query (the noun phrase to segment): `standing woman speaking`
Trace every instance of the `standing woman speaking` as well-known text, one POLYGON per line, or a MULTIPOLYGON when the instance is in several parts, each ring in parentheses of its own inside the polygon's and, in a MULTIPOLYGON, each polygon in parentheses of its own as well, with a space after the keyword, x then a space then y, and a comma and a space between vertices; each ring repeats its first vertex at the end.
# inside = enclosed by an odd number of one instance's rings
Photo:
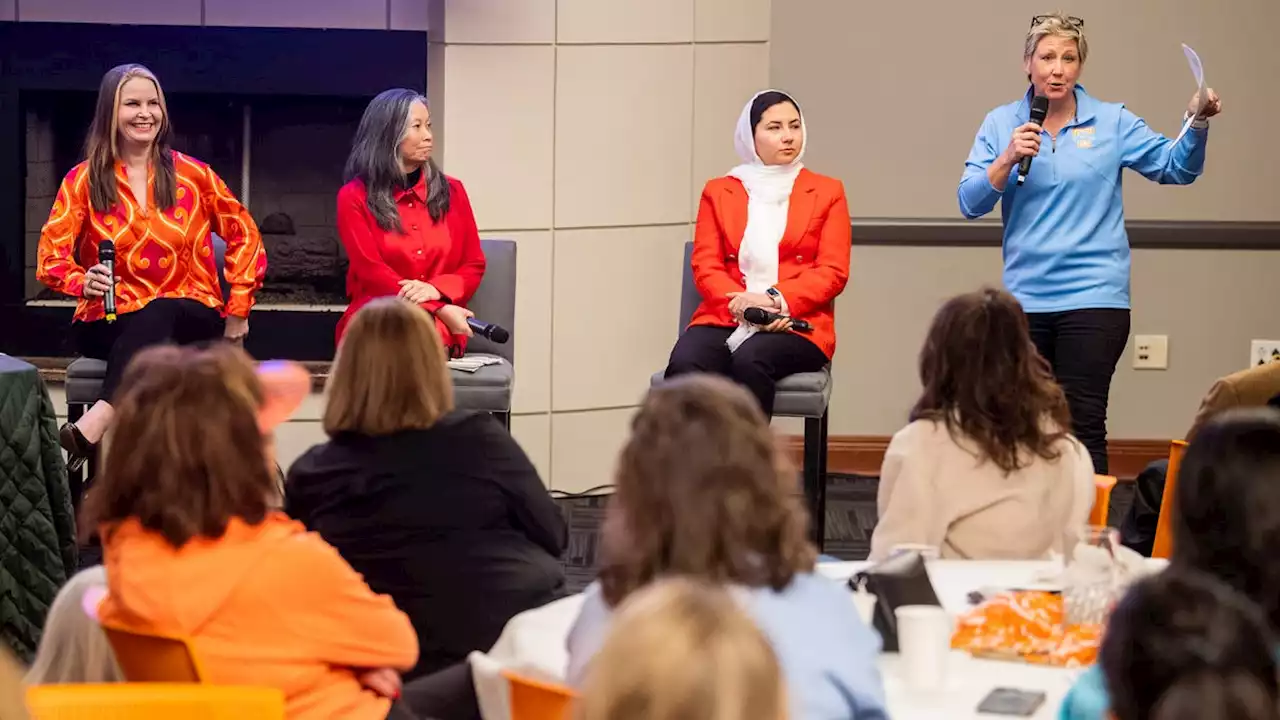
POLYGON ((1127 167, 1160 184, 1190 185, 1203 171, 1209 118, 1221 112, 1221 103, 1212 89, 1193 97, 1183 121, 1194 116, 1190 131, 1176 143, 1156 132, 1122 104, 1096 100, 1077 83, 1089 51, 1082 19, 1053 13, 1034 17, 1024 45, 1024 68, 1031 85, 1023 99, 991 110, 979 129, 958 189, 959 208, 968 219, 982 217, 1002 200, 1004 283, 1027 312, 1033 340, 1065 391, 1076 435, 1090 452, 1096 473, 1108 472, 1106 424, 1110 383, 1130 331, 1130 249, 1125 228, 1121 172, 1127 167), (1029 121, 1034 97, 1046 97, 1049 107, 1042 125, 1029 121), (1023 158, 1036 158, 1022 185, 1014 177, 1023 158))
POLYGON ((51 289, 78 298, 72 328, 80 354, 107 362, 101 398, 77 422, 64 424, 59 435, 71 470, 80 468, 115 418, 111 401, 130 360, 144 348, 161 343, 195 344, 222 336, 240 342, 248 333, 248 316, 266 272, 266 257, 258 228, 249 213, 208 165, 171 149, 172 129, 163 91, 154 73, 139 64, 126 64, 111 69, 103 77, 87 142, 87 159, 71 169, 62 182, 38 243, 37 278, 51 289), (210 233, 215 232, 226 241, 225 275, 231 291, 225 303, 210 233), (114 278, 99 258, 105 242, 115 245, 114 278), (104 297, 111 290, 118 318, 107 314, 104 297))
POLYGON ((431 116, 425 97, 411 89, 389 89, 372 99, 360 122, 346 168, 346 184, 338 191, 337 220, 339 235, 349 259, 347 286, 350 304, 337 326, 336 338, 339 343, 349 322, 358 310, 374 298, 394 295, 418 305, 433 315, 437 330, 451 356, 460 357, 472 332, 467 321, 473 315, 465 306, 480 285, 486 266, 474 214, 462 183, 443 174, 431 159, 434 147, 431 116))

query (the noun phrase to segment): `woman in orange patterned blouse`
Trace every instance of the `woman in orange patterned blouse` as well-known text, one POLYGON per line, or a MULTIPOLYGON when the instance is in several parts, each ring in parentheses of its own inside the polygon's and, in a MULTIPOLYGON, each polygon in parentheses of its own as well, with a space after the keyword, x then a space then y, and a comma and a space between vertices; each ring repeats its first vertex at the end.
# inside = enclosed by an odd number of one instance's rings
POLYGON ((209 166, 170 148, 172 133, 163 92, 154 74, 138 64, 116 66, 103 77, 87 144, 87 159, 72 169, 63 180, 39 241, 37 278, 53 289, 78 299, 72 328, 80 354, 108 362, 102 397, 77 423, 64 425, 59 436, 73 470, 79 467, 104 435, 112 420, 111 398, 130 359, 143 348, 162 343, 192 344, 224 336, 238 342, 248 333, 248 315, 266 271, 266 259, 259 232, 251 216, 209 166), (225 277, 232 289, 224 301, 210 233, 214 231, 226 241, 225 277), (115 278, 99 260, 99 247, 105 239, 115 244, 115 278), (106 316, 103 297, 114 285, 117 319, 106 316))

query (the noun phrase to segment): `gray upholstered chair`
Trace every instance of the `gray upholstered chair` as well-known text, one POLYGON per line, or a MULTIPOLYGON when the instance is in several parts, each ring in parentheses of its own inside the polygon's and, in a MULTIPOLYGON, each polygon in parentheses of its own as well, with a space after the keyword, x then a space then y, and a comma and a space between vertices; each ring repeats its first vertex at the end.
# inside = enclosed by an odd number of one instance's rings
POLYGON ((491 413, 509 428, 514 376, 514 347, 516 339, 515 319, 516 309, 516 243, 510 240, 482 239, 481 243, 486 259, 486 268, 482 282, 468 305, 477 320, 501 326, 511 334, 507 343, 499 344, 478 335, 468 341, 467 356, 483 355, 500 357, 504 362, 481 367, 474 373, 451 369, 457 408, 491 413))
MULTIPOLYGON (((793 374, 784 378, 776 385, 774 415, 781 417, 799 417, 805 420, 803 464, 803 483, 806 503, 811 516, 811 538, 821 551, 825 536, 826 480, 828 427, 828 410, 832 380, 830 365, 818 372, 793 374)), ((691 242, 685 244, 684 253, 680 316, 680 333, 684 330, 701 301, 692 273, 691 258, 693 246, 691 242)), ((651 377, 651 388, 664 381, 664 372, 658 372, 651 377)))

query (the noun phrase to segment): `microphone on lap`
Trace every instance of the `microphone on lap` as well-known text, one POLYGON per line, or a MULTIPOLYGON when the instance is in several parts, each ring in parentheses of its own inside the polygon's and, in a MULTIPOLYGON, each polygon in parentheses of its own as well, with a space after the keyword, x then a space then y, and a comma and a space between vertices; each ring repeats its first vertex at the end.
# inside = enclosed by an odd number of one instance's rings
POLYGON ((748 322, 757 325, 766 325, 781 319, 790 319, 792 323, 791 329, 800 332, 809 332, 813 329, 808 322, 768 311, 755 306, 746 308, 743 312, 743 317, 748 322))
MULTIPOLYGON (((1044 96, 1035 96, 1032 101, 1030 113, 1030 122, 1042 126, 1047 115, 1049 104, 1048 98, 1044 96)), ((1017 184, 1019 186, 1023 184, 1030 169, 1032 161, 1032 156, 1026 156, 1020 160, 1017 184)))
POLYGON ((495 324, 483 322, 474 318, 467 318, 467 324, 472 330, 474 334, 484 337, 498 344, 504 344, 508 342, 510 337, 509 331, 495 324))
POLYGON ((116 254, 113 241, 105 238, 98 244, 98 262, 106 267, 109 278, 109 285, 103 296, 105 318, 107 322, 114 322, 117 318, 114 285, 115 280, 114 265, 116 254))

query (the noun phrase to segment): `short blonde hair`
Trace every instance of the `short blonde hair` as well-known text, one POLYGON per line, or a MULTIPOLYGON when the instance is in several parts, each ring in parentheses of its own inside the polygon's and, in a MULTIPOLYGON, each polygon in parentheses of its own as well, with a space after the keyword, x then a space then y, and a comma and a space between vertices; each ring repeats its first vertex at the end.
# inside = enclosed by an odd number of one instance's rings
POLYGON ((577 720, 682 720, 689 717, 710 720, 784 720, 787 716, 787 700, 779 662, 767 639, 725 588, 701 581, 681 578, 658 581, 635 593, 622 604, 603 647, 590 663, 577 710, 577 720))
POLYGON ((1058 37, 1076 41, 1080 63, 1084 64, 1088 54, 1088 43, 1083 31, 1082 25, 1064 13, 1059 11, 1043 16, 1042 20, 1033 26, 1026 36, 1024 48, 1024 60, 1030 59, 1035 53, 1041 40, 1048 36, 1058 37))
POLYGON ((334 363, 327 387, 329 395, 323 419, 324 430, 330 437, 345 431, 375 437, 409 429, 427 429, 454 407, 453 388, 447 365, 447 356, 431 315, 419 307, 397 298, 386 297, 374 300, 358 311, 345 332, 334 363))
POLYGON ((92 588, 107 589, 107 577, 102 565, 83 569, 62 587, 50 608, 36 657, 24 679, 28 685, 123 682, 125 678, 118 665, 108 639, 96 619, 89 616, 83 605, 84 596, 92 588))

